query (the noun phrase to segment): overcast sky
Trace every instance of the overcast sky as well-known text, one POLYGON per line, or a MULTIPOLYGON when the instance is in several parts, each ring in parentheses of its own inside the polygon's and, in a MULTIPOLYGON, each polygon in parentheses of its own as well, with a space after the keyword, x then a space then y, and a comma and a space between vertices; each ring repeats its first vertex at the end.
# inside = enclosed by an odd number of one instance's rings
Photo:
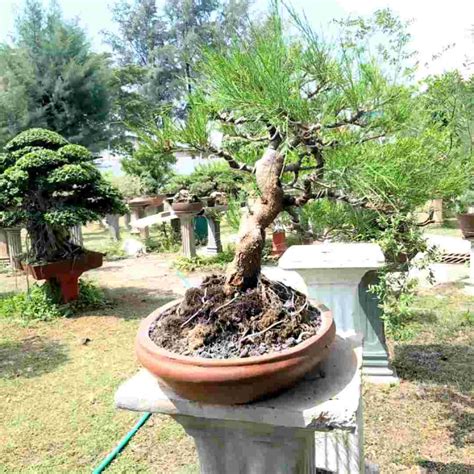
MULTIPOLYGON (((474 74, 473 65, 469 69, 464 66, 467 58, 474 59, 474 39, 472 31, 474 27, 474 0, 300 0, 287 0, 298 10, 303 10, 315 28, 324 28, 331 19, 352 14, 369 14, 377 9, 389 7, 404 19, 413 19, 411 30, 413 38, 413 49, 418 50, 421 67, 420 76, 430 73, 436 73, 456 68, 461 69, 465 75, 474 74), (432 56, 439 53, 445 46, 455 43, 454 47, 436 61, 432 61, 432 56)), ((112 0, 57 0, 67 18, 79 18, 81 25, 87 30, 95 50, 102 51, 106 49, 100 34, 102 29, 113 29, 109 5, 112 0)), ((0 41, 5 41, 13 27, 15 14, 21 7, 23 0, 0 0, 0 41)), ((256 0, 257 7, 263 9, 268 1, 256 0)))

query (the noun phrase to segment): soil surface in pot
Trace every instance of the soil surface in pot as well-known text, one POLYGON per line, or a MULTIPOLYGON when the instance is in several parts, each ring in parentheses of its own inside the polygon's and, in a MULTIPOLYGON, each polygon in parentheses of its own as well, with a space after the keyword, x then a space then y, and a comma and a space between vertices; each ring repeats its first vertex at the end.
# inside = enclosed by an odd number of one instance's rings
POLYGON ((262 276, 256 288, 251 289, 228 296, 223 291, 225 276, 213 275, 204 279, 200 287, 188 289, 182 302, 166 311, 150 326, 150 337, 156 345, 171 352, 183 355, 219 359, 258 356, 290 348, 316 334, 321 322, 320 312, 312 306, 305 295, 276 281, 272 281, 262 276))

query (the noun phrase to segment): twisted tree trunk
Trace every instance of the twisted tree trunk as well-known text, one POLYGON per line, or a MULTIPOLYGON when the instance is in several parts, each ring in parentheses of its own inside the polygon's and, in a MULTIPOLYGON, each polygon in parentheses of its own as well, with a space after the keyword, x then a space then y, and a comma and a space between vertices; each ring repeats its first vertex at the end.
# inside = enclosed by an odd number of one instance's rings
POLYGON ((275 219, 282 210, 284 193, 281 185, 280 178, 284 163, 284 158, 277 150, 279 139, 268 147, 261 159, 257 161, 255 168, 256 180, 260 195, 250 214, 242 219, 239 231, 239 238, 234 259, 228 268, 226 279, 226 292, 230 294, 237 289, 243 289, 254 287, 257 283, 261 268, 262 254, 265 242, 265 230, 275 219))

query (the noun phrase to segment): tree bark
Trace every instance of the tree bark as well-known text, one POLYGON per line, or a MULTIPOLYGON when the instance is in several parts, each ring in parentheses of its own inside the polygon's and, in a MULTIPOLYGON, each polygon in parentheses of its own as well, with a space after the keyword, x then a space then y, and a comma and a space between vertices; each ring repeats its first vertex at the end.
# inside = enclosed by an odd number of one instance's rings
POLYGON ((268 147, 261 159, 257 161, 255 168, 256 180, 260 195, 250 214, 242 219, 239 231, 239 240, 233 262, 228 267, 226 279, 226 292, 230 294, 237 289, 241 290, 256 286, 261 269, 262 254, 265 242, 265 230, 274 220, 282 210, 284 193, 281 185, 280 178, 284 163, 284 157, 276 150, 278 143, 268 147))

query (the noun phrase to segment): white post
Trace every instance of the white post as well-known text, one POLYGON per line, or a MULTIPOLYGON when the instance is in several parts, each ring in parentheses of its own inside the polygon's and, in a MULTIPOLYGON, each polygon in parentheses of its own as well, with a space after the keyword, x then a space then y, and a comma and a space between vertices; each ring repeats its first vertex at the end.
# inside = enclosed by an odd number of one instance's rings
POLYGON ((127 230, 131 230, 131 215, 130 213, 126 213, 124 216, 124 223, 125 227, 127 230))
POLYGON ((70 241, 75 244, 82 247, 83 245, 83 240, 82 227, 80 224, 72 227, 71 226, 70 233, 70 241))
POLYGON ((12 269, 21 269, 21 265, 17 259, 22 253, 21 234, 21 228, 7 228, 6 231, 8 244, 9 256, 10 265, 12 269))
POLYGON ((215 255, 222 252, 222 247, 220 235, 220 220, 212 216, 206 216, 208 227, 208 238, 206 250, 206 253, 210 255, 215 255))
POLYGON ((7 238, 7 234, 5 230, 4 229, 0 229, 0 260, 5 260, 9 259, 9 255, 7 238))
POLYGON ((188 258, 196 257, 196 252, 194 232, 193 222, 194 214, 180 214, 179 216, 181 232, 182 246, 183 255, 188 258))
POLYGON ((469 281, 471 285, 474 285, 474 239, 469 239, 470 241, 471 246, 470 249, 470 264, 469 262, 470 268, 469 272, 470 278, 469 276, 469 281))
POLYGON ((112 240, 117 241, 121 240, 120 239, 120 238, 119 215, 111 214, 107 214, 106 216, 106 220, 108 227, 112 240))

